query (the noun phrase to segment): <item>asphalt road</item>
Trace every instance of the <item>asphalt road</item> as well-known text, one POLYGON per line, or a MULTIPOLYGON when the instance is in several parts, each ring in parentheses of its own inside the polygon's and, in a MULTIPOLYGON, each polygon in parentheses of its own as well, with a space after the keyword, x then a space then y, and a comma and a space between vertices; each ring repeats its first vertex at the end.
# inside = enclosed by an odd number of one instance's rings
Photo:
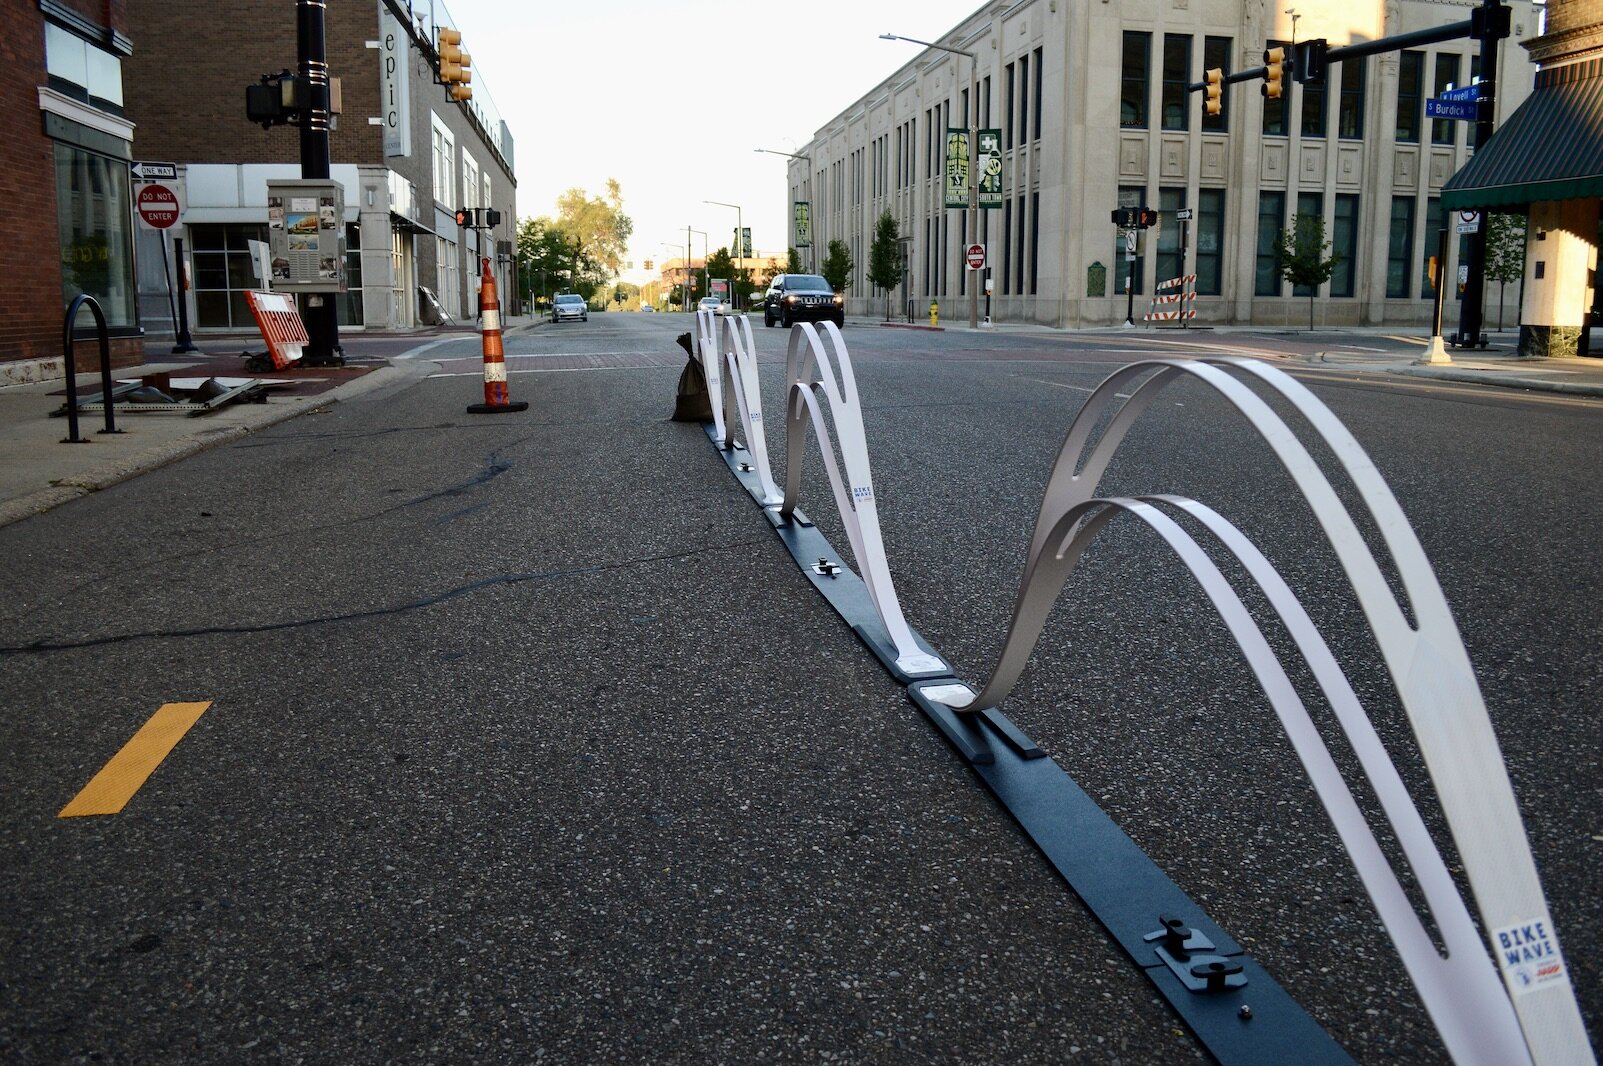
MULTIPOLYGON (((1204 1055, 1009 820, 804 580, 697 426, 670 422, 683 316, 604 314, 507 338, 512 397, 532 403, 522 415, 466 415, 482 393, 476 342, 451 341, 407 362, 395 384, 0 529, 8 595, 0 605, 0 945, 0 1057, 12 1061, 780 1061, 1182 1062, 1204 1055), (212 704, 120 815, 62 819, 56 814, 160 706, 178 700, 212 704)), ((1281 360, 1348 422, 1413 520, 1461 626, 1499 734, 1591 1033, 1603 1032, 1603 730, 1597 711, 1603 403, 1314 367, 1296 358, 1322 343, 1307 337, 973 335, 850 328, 886 543, 908 619, 974 682, 984 678, 1003 637, 1042 485, 1071 416, 1105 373, 1149 350, 1249 349, 1281 360)), ((1115 524, 1069 587, 1008 711, 1361 1062, 1443 1062, 1444 1055, 1271 712, 1204 597, 1152 537, 1115 524)), ((1312 520, 1246 427, 1201 389, 1176 385, 1137 426, 1108 474, 1105 493, 1180 492, 1209 502, 1255 537, 1322 623, 1412 786, 1425 778, 1358 612, 1312 520)), ((781 331, 758 330, 773 461, 781 469, 781 331)), ((802 504, 844 551, 814 447, 802 504)))

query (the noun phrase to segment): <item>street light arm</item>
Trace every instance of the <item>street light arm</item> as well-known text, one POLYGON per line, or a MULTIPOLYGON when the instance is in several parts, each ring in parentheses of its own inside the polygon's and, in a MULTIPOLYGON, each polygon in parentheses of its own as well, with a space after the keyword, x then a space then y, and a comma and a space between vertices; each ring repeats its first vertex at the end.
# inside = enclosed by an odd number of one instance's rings
POLYGON ((926 47, 965 56, 971 59, 976 59, 976 54, 970 51, 953 47, 894 34, 881 34, 879 39, 892 40, 897 40, 920 45, 926 47))

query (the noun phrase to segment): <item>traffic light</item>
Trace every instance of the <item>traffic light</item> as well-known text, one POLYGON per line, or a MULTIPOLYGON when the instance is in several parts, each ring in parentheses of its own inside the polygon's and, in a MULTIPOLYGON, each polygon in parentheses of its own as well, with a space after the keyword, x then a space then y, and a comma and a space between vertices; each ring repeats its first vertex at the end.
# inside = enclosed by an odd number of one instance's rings
POLYGON ((653 263, 654 261, 650 259, 646 259, 644 262, 644 269, 647 271, 651 271, 653 268, 653 263))
POLYGON ((1264 81, 1260 88, 1263 96, 1270 99, 1282 98, 1285 61, 1285 48, 1278 46, 1264 49, 1263 56, 1265 67, 1264 81))
POLYGON ((474 224, 473 209, 464 207, 458 209, 455 213, 455 221, 458 226, 465 227, 469 227, 474 224))
POLYGON ((1158 225, 1158 211, 1150 208, 1141 208, 1137 213, 1137 228, 1149 228, 1158 225))
POLYGON ((305 109, 306 103, 301 81, 286 69, 276 74, 263 74, 258 83, 247 86, 246 93, 247 118, 252 122, 261 124, 265 128, 298 121, 299 112, 305 109))
POLYGON ((498 210, 491 208, 486 208, 484 211, 484 225, 488 228, 493 228, 499 225, 501 221, 501 214, 498 210))
POLYGON ((1222 68, 1210 68, 1205 73, 1205 114, 1215 116, 1220 115, 1222 111, 1222 95, 1224 80, 1224 73, 1222 68))
POLYGON ((1294 46, 1294 54, 1292 62, 1292 76, 1295 81, 1306 84, 1320 84, 1324 82, 1328 65, 1328 42, 1322 38, 1298 43, 1294 46))
POLYGON ((437 30, 440 83, 447 87, 447 94, 450 99, 461 102, 471 99, 472 91, 469 85, 471 81, 471 56, 460 48, 461 32, 454 29, 442 27, 437 30))

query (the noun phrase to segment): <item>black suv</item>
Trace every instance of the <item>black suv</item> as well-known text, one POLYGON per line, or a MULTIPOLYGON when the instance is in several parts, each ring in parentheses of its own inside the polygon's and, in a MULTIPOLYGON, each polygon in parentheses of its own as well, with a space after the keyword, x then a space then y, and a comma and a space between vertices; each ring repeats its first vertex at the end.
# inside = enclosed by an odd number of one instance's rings
POLYGON ((805 274, 778 274, 773 279, 764 297, 764 325, 772 328, 776 323, 788 329, 793 322, 806 319, 833 321, 838 328, 844 325, 843 297, 834 293, 826 280, 821 276, 805 274))

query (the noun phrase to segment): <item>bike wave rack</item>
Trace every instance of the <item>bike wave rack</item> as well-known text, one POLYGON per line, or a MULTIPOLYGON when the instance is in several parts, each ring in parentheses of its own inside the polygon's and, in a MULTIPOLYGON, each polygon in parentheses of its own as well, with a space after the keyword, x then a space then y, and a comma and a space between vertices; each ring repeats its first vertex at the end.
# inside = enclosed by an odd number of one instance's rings
POLYGON ((860 405, 845 341, 833 324, 793 326, 787 353, 786 484, 780 499, 768 470, 750 322, 743 316, 705 323, 700 351, 710 390, 723 363, 725 402, 707 431, 803 570, 1009 811, 1216 1058, 1224 1062, 1350 1062, 1344 1051, 1001 711, 1080 558, 1099 533, 1119 516, 1142 521, 1186 564, 1231 633, 1296 751, 1450 1056, 1459 1063, 1593 1063, 1593 1057, 1494 732, 1458 630, 1418 538, 1374 465, 1332 411, 1289 375, 1251 359, 1153 360, 1129 364, 1103 381, 1071 423, 1042 499, 1007 635, 993 672, 978 693, 962 681, 903 618, 880 537, 860 405), (1271 563, 1233 523, 1203 503, 1177 495, 1098 498, 1097 484, 1129 430, 1167 384, 1192 379, 1212 388, 1248 421, 1293 479, 1337 554, 1393 679, 1461 857, 1493 953, 1490 958, 1467 908, 1369 717, 1312 619, 1271 563), (1447 954, 1438 952, 1284 668, 1236 590, 1177 516, 1206 533, 1242 566, 1293 641, 1352 748, 1412 871, 1447 954), (1376 525, 1416 621, 1411 625, 1347 509, 1298 436, 1246 381, 1287 402, 1331 452, 1376 525), (861 578, 845 565, 797 507, 807 426, 813 429, 861 578), (827 405, 846 472, 843 479, 824 417, 827 405), (746 444, 733 439, 736 417, 746 444))

